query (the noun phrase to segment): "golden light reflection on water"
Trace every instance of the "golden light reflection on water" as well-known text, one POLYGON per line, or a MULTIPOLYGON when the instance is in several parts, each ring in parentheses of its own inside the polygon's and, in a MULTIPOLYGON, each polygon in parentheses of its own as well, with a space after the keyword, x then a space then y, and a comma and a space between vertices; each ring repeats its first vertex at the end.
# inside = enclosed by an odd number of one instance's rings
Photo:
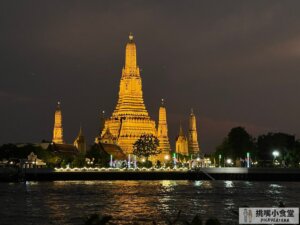
MULTIPOLYGON (((76 225, 83 224, 83 218, 94 213, 102 215, 111 215, 114 219, 114 224, 132 224, 136 222, 139 224, 150 224, 154 220, 159 222, 171 219, 181 210, 183 216, 189 219, 196 214, 201 214, 203 217, 217 214, 221 217, 230 221, 231 217, 230 212, 246 202, 251 206, 258 204, 262 206, 276 206, 279 200, 291 205, 297 205, 299 197, 298 191, 300 187, 298 183, 291 187, 290 183, 250 182, 228 181, 206 181, 202 180, 192 181, 181 181, 164 180, 160 181, 67 181, 45 182, 28 182, 16 185, 7 184, 2 190, 4 194, 11 197, 12 201, 16 199, 15 195, 18 194, 18 199, 22 199, 23 206, 18 208, 15 203, 14 207, 19 210, 26 209, 24 216, 32 215, 31 219, 38 224, 41 215, 43 215, 43 220, 48 221, 47 225, 52 221, 56 224, 61 224, 76 225), (11 190, 15 190, 14 194, 10 194, 11 190)), ((15 211, 10 209, 9 214, 15 211)), ((4 204, 2 204, 3 210, 5 210, 4 204)), ((28 225, 31 223, 23 223, 28 225)))
POLYGON ((177 182, 176 181, 168 180, 163 180, 159 182, 161 183, 160 184, 164 187, 176 186, 177 184, 177 182))

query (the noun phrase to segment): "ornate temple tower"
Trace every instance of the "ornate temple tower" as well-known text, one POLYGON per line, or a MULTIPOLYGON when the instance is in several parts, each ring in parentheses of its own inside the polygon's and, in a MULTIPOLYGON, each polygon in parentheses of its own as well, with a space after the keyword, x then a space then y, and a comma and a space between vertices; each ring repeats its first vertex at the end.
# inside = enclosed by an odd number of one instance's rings
POLYGON ((86 143, 85 138, 82 131, 82 127, 80 125, 80 130, 78 135, 74 142, 74 146, 79 150, 79 152, 85 153, 86 151, 86 143))
POLYGON ((159 119, 158 126, 157 135, 159 142, 159 148, 157 149, 161 150, 161 152, 156 158, 162 162, 163 162, 166 155, 170 155, 170 145, 168 135, 167 118, 166 113, 166 109, 164 105, 164 99, 162 99, 161 107, 159 109, 159 119))
POLYGON ((184 134, 181 124, 180 122, 180 129, 179 134, 176 139, 176 153, 179 154, 186 156, 190 155, 189 154, 188 147, 188 141, 185 135, 184 134))
POLYGON ((55 113, 55 117, 53 133, 53 137, 52 142, 60 144, 64 143, 63 138, 63 134, 62 119, 62 115, 60 102, 58 102, 57 107, 55 113))
POLYGON ((193 109, 191 109, 191 112, 189 120, 189 128, 188 143, 189 153, 193 155, 198 155, 200 154, 200 150, 198 142, 197 134, 196 119, 196 118, 193 112, 193 109))
POLYGON ((125 154, 131 154, 133 145, 136 140, 139 139, 142 134, 151 134, 156 136, 157 132, 155 126, 155 121, 151 120, 144 104, 142 88, 142 83, 140 75, 140 70, 137 64, 136 47, 132 33, 130 34, 128 43, 126 44, 125 59, 125 65, 123 69, 120 83, 118 103, 111 117, 105 120, 104 128, 101 133, 101 138, 105 134, 107 129, 109 128, 109 132, 116 138, 116 143, 121 147, 125 154))

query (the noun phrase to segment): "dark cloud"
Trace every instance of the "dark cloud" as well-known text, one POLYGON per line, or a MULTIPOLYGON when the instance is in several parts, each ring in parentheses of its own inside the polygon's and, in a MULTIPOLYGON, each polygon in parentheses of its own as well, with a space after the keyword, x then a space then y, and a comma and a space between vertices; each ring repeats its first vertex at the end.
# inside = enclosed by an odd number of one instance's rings
POLYGON ((143 86, 145 102, 152 117, 156 119, 161 97, 166 98, 171 142, 173 143, 181 120, 187 130, 187 119, 192 106, 198 117, 199 138, 203 151, 212 151, 232 126, 242 125, 255 135, 272 130, 287 132, 300 135, 298 116, 300 112, 297 102, 300 97, 299 87, 300 81, 299 71, 300 49, 300 17, 298 10, 300 5, 298 1, 158 1, 10 1, 0 1, 0 92, 1 106, 0 117, 1 129, 0 142, 33 142, 51 138, 55 105, 58 99, 62 101, 66 141, 71 142, 76 135, 81 123, 91 143, 97 133, 100 111, 104 109, 110 114, 116 104, 120 77, 124 59, 124 47, 130 30, 135 34, 138 53, 138 63, 142 69, 143 86))

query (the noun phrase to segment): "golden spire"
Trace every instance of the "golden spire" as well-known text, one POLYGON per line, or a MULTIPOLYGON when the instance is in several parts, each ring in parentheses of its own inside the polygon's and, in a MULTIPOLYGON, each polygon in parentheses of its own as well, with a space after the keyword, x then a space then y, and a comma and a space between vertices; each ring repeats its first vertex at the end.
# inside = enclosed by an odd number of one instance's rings
POLYGON ((133 35, 131 31, 129 35, 129 40, 132 41, 133 41, 133 35))
POLYGON ((168 135, 167 117, 166 114, 166 108, 164 105, 164 99, 161 100, 161 105, 159 109, 159 116, 157 136, 159 140, 159 145, 158 149, 162 151, 161 152, 158 156, 158 157, 160 161, 164 161, 164 157, 167 155, 170 155, 170 147, 168 135))
POLYGON ((179 136, 184 136, 184 134, 181 122, 180 120, 180 125, 179 136))
POLYGON ((64 143, 63 138, 63 134, 62 119, 61 104, 58 100, 57 107, 55 113, 55 117, 53 133, 53 137, 52 142, 61 144, 64 143))
POLYGON ((126 45, 125 60, 125 71, 126 75, 139 75, 138 66, 137 68, 136 46, 133 39, 133 35, 131 32, 129 36, 129 41, 126 45))
POLYGON ((83 136, 82 127, 80 123, 80 128, 78 137, 79 136, 83 136))
POLYGON ((193 111, 193 109, 191 109, 191 112, 189 120, 189 133, 188 137, 189 153, 195 155, 199 154, 200 152, 200 151, 197 134, 197 130, 196 117, 193 111))
POLYGON ((176 139, 176 153, 178 153, 182 155, 188 155, 188 144, 186 136, 184 134, 181 122, 180 120, 180 128, 178 137, 176 139))
POLYGON ((100 142, 105 143, 117 143, 122 149, 125 154, 132 154, 133 148, 133 144, 139 139, 142 134, 149 134, 157 136, 157 133, 155 121, 151 119, 145 106, 143 98, 142 84, 142 80, 140 76, 140 72, 137 64, 136 45, 132 34, 130 34, 129 39, 126 44, 125 55, 125 64, 122 70, 122 74, 119 87, 119 94, 118 101, 112 116, 106 118, 101 134, 96 139, 96 143, 100 142), (111 134, 109 139, 106 134, 107 129, 111 134))
POLYGON ((60 110, 60 106, 61 104, 59 100, 57 103, 57 110, 60 110))

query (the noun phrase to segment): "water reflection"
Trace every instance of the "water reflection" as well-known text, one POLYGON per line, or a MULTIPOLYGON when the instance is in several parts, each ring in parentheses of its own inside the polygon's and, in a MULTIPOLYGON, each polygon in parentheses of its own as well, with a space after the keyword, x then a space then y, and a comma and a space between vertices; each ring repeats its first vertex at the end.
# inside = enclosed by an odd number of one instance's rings
POLYGON ((234 186, 234 185, 233 181, 224 181, 224 184, 226 188, 233 188, 234 186))
POLYGON ((202 185, 202 181, 195 181, 194 184, 194 186, 199 187, 202 185))
POLYGON ((166 181, 82 181, 32 182, 20 184, 12 184, 0 183, 0 191, 2 195, 0 203, 0 218, 5 218, 0 224, 42 224, 46 225, 55 224, 77 225, 82 224, 85 216, 95 213, 113 216, 115 224, 126 224, 136 222, 140 224, 151 224, 153 219, 161 224, 165 224, 166 219, 174 218, 178 211, 182 210, 182 216, 190 221, 193 216, 200 214, 204 219, 211 216, 216 216, 228 224, 236 223, 236 217, 231 213, 241 206, 246 205, 254 207, 260 206, 269 207, 276 205, 280 199, 288 206, 298 206, 300 201, 300 183, 284 183, 229 181, 166 181))
POLYGON ((177 182, 176 181, 168 180, 163 180, 159 182, 161 183, 160 184, 164 187, 176 186, 177 184, 177 182))

